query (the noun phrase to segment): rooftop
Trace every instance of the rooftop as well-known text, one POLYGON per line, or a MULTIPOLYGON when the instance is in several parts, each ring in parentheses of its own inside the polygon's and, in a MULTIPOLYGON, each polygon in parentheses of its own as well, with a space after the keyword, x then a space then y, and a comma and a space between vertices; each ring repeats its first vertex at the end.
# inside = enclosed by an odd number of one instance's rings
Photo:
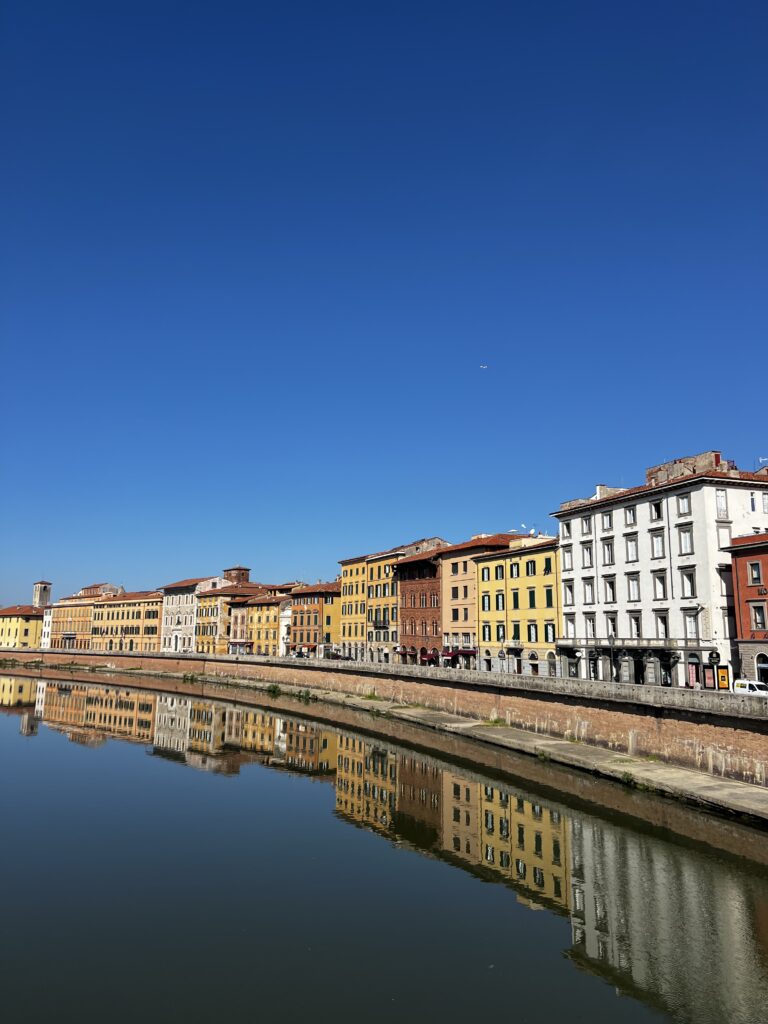
POLYGON ((761 532, 748 535, 742 537, 732 538, 731 545, 724 550, 737 550, 744 547, 768 546, 768 532, 761 532))
POLYGON ((319 582, 313 585, 304 586, 293 589, 290 595, 291 597, 296 595, 329 593, 334 594, 339 594, 341 589, 341 585, 339 581, 333 581, 329 582, 319 582))
POLYGON ((30 605, 16 605, 0 609, 0 617, 14 617, 43 618, 43 609, 30 605))

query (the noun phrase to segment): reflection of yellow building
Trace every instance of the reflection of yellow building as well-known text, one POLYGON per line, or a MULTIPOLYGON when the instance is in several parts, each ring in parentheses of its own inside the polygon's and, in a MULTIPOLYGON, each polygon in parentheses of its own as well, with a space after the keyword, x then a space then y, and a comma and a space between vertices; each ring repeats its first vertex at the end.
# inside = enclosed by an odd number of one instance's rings
POLYGON ((34 704, 36 698, 37 680, 3 676, 0 680, 0 706, 7 707, 34 704))
POLYGON ((226 725, 225 706, 214 702, 202 700, 193 700, 191 704, 189 726, 189 751, 210 754, 216 754, 223 751, 226 741, 226 725))
POLYGON ((97 651, 119 651, 160 652, 160 623, 162 615, 163 596, 162 592, 133 592, 102 597, 93 603, 91 649, 97 651))
POLYGON ((336 807, 339 812, 359 822, 383 831, 391 830, 397 806, 397 761, 395 753, 374 743, 366 742, 354 735, 339 734, 338 742, 336 786, 336 807))
POLYGON ((144 743, 151 743, 153 739, 157 695, 149 691, 135 690, 97 685, 57 682, 40 682, 37 689, 36 714, 46 723, 81 729, 89 729, 105 734, 144 743))
POLYGON ((323 728, 319 724, 302 720, 286 719, 285 724, 285 763, 295 769, 311 772, 331 772, 336 771, 338 744, 338 735, 333 731, 323 728))
POLYGON ((503 876, 534 903, 547 901, 568 909, 570 902, 570 856, 568 822, 559 811, 529 800, 495 784, 471 782, 459 774, 445 771, 443 782, 443 848, 464 860, 503 876))
POLYGON ((240 746, 243 751, 272 755, 274 750, 276 730, 279 726, 280 719, 270 712, 254 709, 241 709, 240 735, 240 746))
POLYGON ((0 648, 25 649, 36 649, 40 647, 43 617, 43 609, 29 605, 16 605, 0 609, 0 648))
POLYGON ((557 671, 556 640, 561 631, 559 554, 557 538, 522 538, 511 542, 510 549, 477 556, 475 560, 477 579, 477 618, 479 629, 479 667, 490 671, 508 671, 537 675, 555 675, 557 671))
POLYGON ((343 655, 354 660, 361 660, 364 656, 366 629, 366 555, 356 558, 340 561, 341 571, 340 639, 343 655))

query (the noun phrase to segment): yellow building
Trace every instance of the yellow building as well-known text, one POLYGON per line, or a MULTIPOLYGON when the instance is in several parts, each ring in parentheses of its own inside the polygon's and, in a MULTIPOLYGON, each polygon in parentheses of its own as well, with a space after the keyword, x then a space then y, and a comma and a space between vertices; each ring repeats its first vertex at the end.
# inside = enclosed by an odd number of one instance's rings
POLYGON ((202 700, 193 700, 190 709, 188 751, 206 754, 219 754, 224 750, 226 743, 226 708, 223 704, 202 700))
POLYGON ((195 649, 197 653, 220 654, 252 653, 254 640, 250 632, 249 616, 247 610, 250 600, 259 597, 285 595, 295 587, 294 583, 273 585, 248 581, 249 570, 240 566, 224 570, 224 577, 234 581, 225 587, 213 588, 196 594, 195 631, 195 649))
POLYGON ((23 679, 6 676, 0 676, 0 707, 10 707, 34 704, 36 699, 37 685, 37 679, 23 679))
POLYGON ((553 676, 557 674, 556 640, 561 631, 560 573, 558 543, 556 538, 531 538, 513 540, 509 549, 476 556, 474 560, 477 579, 477 619, 479 631, 479 666, 482 670, 553 676))
POLYGON ((163 593, 158 591, 124 593, 102 597, 92 604, 92 624, 91 651, 131 651, 151 653, 160 651, 161 636, 160 625, 162 615, 163 593))
POLYGON ((124 587, 103 583, 96 583, 83 588, 76 594, 58 601, 51 606, 51 628, 50 645, 51 649, 76 650, 91 650, 94 603, 106 596, 125 594, 124 587))
POLYGON ((341 612, 341 584, 337 581, 333 581, 295 588, 290 595, 291 611, 291 628, 289 652, 300 652, 309 657, 324 657, 339 650, 339 632, 341 612))
POLYGON ((145 743, 153 742, 157 695, 149 691, 67 682, 41 682, 38 688, 36 703, 36 715, 49 724, 71 728, 92 730, 99 733, 145 743))
POLYGON ((374 743, 367 742, 355 735, 339 733, 337 741, 336 804, 337 812, 357 822, 385 832, 391 831, 397 807, 397 760, 395 752, 374 743))
POLYGON ((36 649, 40 647, 43 619, 43 609, 30 605, 16 605, 0 609, 0 648, 23 649, 36 649))
POLYGON ((398 609, 399 605, 397 581, 393 577, 393 566, 399 559, 448 545, 442 538, 433 537, 421 539, 389 550, 341 561, 341 650, 344 657, 383 663, 392 662, 399 640, 398 609))
POLYGON ((250 599, 247 603, 246 611, 248 622, 247 628, 252 647, 252 653, 273 656, 279 656, 279 628, 280 606, 285 597, 280 595, 270 595, 250 599))
POLYGON ((342 655, 353 660, 362 660, 364 656, 366 633, 366 555, 355 558, 340 561, 341 571, 340 638, 342 655))

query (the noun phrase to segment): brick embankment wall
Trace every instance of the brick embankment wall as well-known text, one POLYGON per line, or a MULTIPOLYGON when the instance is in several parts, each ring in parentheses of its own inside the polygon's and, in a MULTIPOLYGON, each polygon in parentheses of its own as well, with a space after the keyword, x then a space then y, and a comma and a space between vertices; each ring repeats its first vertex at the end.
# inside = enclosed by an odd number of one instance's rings
POLYGON ((759 699, 726 694, 529 677, 498 677, 490 674, 342 662, 283 659, 238 659, 234 657, 172 657, 56 651, 36 652, 7 652, 17 660, 95 668, 236 679, 245 684, 249 680, 357 695, 376 693, 379 697, 483 720, 500 720, 517 728, 659 760, 708 773, 764 786, 768 784, 768 709, 759 699))

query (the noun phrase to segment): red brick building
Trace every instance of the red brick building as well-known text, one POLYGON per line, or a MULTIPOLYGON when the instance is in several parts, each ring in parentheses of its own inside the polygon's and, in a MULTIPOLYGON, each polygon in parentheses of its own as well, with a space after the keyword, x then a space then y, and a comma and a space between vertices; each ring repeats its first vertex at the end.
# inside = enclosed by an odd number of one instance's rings
POLYGON ((768 532, 733 539, 729 549, 732 555, 734 607, 736 630, 736 642, 738 646, 741 677, 768 683, 768 532))
POLYGON ((441 560, 438 556, 441 548, 400 559, 394 566, 394 578, 398 583, 400 598, 400 645, 397 653, 399 664, 439 665, 442 642, 441 591, 441 560))

